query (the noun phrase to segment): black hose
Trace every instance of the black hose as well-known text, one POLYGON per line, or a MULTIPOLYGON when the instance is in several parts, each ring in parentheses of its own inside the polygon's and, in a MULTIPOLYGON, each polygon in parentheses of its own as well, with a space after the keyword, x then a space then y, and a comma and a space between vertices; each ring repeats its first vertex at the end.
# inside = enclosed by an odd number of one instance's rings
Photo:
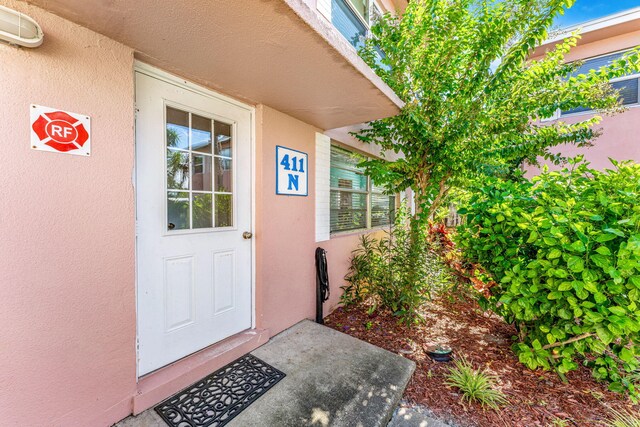
POLYGON ((316 322, 320 324, 324 324, 323 319, 323 303, 328 300, 330 295, 328 271, 326 252, 323 248, 318 247, 315 252, 316 276, 316 322))

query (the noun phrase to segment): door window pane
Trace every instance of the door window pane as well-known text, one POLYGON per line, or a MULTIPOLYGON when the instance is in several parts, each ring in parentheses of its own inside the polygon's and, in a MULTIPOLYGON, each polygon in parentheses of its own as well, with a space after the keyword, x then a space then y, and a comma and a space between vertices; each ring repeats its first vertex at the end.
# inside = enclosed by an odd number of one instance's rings
POLYGON ((169 191, 167 199, 168 223, 168 230, 177 230, 188 229, 190 228, 189 199, 189 192, 175 192, 169 191))
POLYGON ((193 193, 193 229, 202 228, 212 228, 212 195, 209 193, 193 193))
POLYGON ((233 202, 232 195, 228 194, 215 194, 215 227, 229 227, 233 225, 233 202))
POLYGON ((167 147, 166 166, 167 212, 168 230, 200 229, 218 227, 233 227, 233 156, 232 125, 214 120, 189 112, 166 106, 166 143, 167 147))
POLYGON ((166 107, 166 139, 167 147, 173 147, 183 149, 189 149, 189 113, 169 107, 166 107))
POLYGON ((167 189, 189 189, 189 155, 185 152, 169 149, 167 151, 167 189))
POLYGON ((215 143, 214 154, 221 156, 228 157, 232 157, 232 144, 231 125, 224 123, 220 122, 216 122, 214 126, 215 134, 215 143))
POLYGON ((194 151, 211 154, 212 144, 212 134, 211 130, 212 120, 207 118, 192 114, 192 150, 194 151))
POLYGON ((211 156, 192 154, 192 190, 199 191, 212 191, 212 179, 211 166, 212 160, 211 156))
POLYGON ((215 188, 217 192, 226 192, 230 193, 233 191, 232 182, 232 160, 223 158, 215 157, 215 188))

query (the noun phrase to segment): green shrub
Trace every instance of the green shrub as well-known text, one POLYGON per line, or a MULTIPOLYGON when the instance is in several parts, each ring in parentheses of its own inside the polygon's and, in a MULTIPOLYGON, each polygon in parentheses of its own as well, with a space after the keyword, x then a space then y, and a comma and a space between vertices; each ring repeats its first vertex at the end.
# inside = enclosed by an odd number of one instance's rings
POLYGON ((606 427, 640 427, 640 415, 636 414, 629 411, 611 411, 611 418, 603 424, 606 427))
POLYGON ((514 348, 521 362, 532 368, 555 368, 560 375, 577 368, 580 361, 591 367, 596 378, 609 381, 611 390, 620 391, 628 390, 634 400, 638 395, 633 379, 638 368, 640 317, 640 164, 613 162, 615 169, 602 172, 590 169, 577 158, 571 164, 571 168, 558 172, 545 171, 531 181, 515 182, 493 181, 480 188, 465 211, 467 223, 460 227, 456 240, 467 260, 481 264, 497 283, 491 290, 491 297, 480 301, 516 326, 520 335, 514 348))
POLYGON ((496 389, 497 378, 483 370, 475 370, 470 363, 464 359, 455 360, 455 365, 450 370, 446 377, 446 384, 461 391, 463 395, 462 399, 467 401, 480 403, 484 407, 488 407, 493 409, 497 409, 508 401, 500 390, 496 389))
POLYGON ((548 426, 559 427, 568 427, 569 425, 569 421, 559 418, 555 417, 557 418, 553 418, 551 424, 548 426))
POLYGON ((362 235, 358 249, 353 251, 349 272, 345 278, 347 285, 343 287, 342 303, 347 306, 368 300, 372 302, 371 312, 381 308, 389 309, 405 323, 409 324, 419 320, 418 310, 422 304, 429 299, 433 290, 445 286, 449 280, 446 268, 435 253, 430 252, 424 229, 408 214, 407 206, 403 203, 396 213, 394 224, 380 239, 367 235, 362 235))

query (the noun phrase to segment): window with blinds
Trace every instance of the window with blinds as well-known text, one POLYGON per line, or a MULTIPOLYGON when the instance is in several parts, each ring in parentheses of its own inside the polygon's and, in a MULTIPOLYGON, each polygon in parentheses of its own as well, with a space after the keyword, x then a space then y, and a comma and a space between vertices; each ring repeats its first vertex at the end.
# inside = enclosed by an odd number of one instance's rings
POLYGON ((364 13, 360 18, 354 9, 358 9, 356 4, 348 2, 350 0, 332 0, 331 5, 331 19, 332 23, 345 38, 357 49, 363 47, 368 30, 364 20, 364 13))
MULTIPOLYGON (((638 104, 640 96, 639 80, 640 76, 635 74, 610 82, 613 89, 618 90, 621 104, 626 105, 638 104)), ((624 51, 586 60, 571 76, 576 76, 580 74, 587 74, 591 70, 596 70, 609 65, 615 61, 623 57, 626 51, 624 51)), ((590 109, 585 107, 578 107, 573 109, 562 111, 561 116, 590 111, 590 109)))
POLYGON ((331 233, 356 230, 387 225, 393 221, 393 213, 395 209, 395 196, 384 194, 384 189, 373 185, 371 181, 364 173, 363 169, 357 166, 366 157, 332 145, 330 163, 330 229, 331 233))

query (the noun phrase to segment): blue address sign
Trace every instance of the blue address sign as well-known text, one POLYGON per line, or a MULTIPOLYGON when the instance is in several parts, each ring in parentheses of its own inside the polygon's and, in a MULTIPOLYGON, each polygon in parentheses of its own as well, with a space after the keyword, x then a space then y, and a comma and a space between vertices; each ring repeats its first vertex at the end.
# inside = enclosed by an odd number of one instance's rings
POLYGON ((308 196, 308 157, 307 153, 280 146, 276 146, 276 194, 281 195, 308 196))

